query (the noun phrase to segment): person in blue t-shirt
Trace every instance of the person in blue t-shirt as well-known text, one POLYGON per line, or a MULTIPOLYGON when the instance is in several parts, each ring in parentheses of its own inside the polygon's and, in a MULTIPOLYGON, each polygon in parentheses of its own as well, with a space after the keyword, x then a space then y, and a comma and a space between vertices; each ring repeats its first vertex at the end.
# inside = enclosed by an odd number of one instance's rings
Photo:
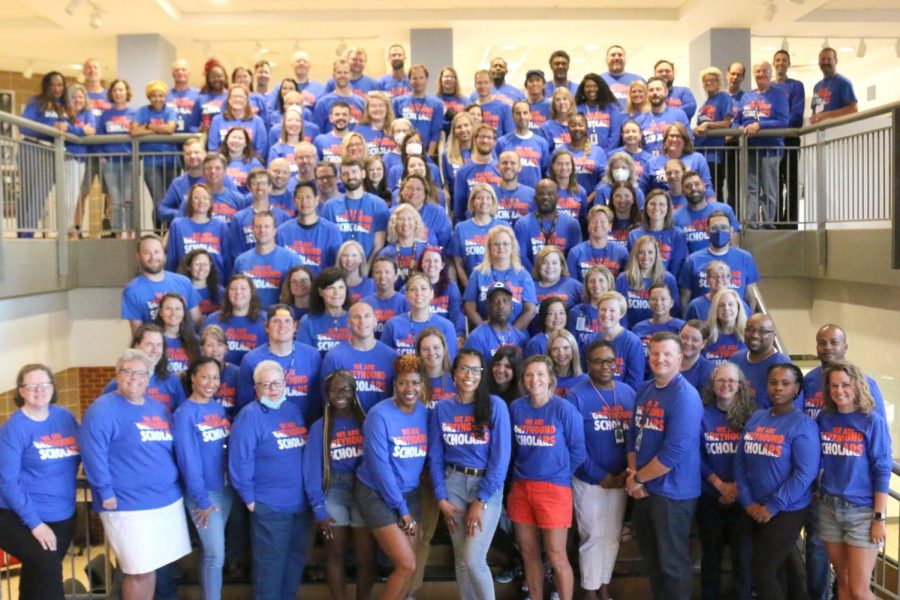
POLYGON ((380 402, 368 413, 363 428, 364 451, 354 490, 354 498, 366 524, 372 531, 378 544, 395 566, 385 585, 384 597, 406 598, 416 570, 416 548, 419 531, 418 521, 421 517, 419 490, 420 477, 425 466, 429 444, 428 433, 428 411, 425 405, 429 399, 421 361, 416 355, 405 355, 396 359, 393 366, 397 373, 394 395, 380 402))
POLYGON ((272 212, 264 211, 253 215, 253 234, 256 241, 256 246, 240 255, 234 260, 233 273, 244 273, 253 280, 263 308, 267 307, 278 302, 282 283, 285 275, 290 268, 301 264, 299 257, 292 251, 275 244, 275 236, 276 218, 272 212))
MULTIPOLYGON (((645 354, 640 338, 623 326, 622 321, 626 315, 627 301, 623 295, 615 291, 610 291, 600 294, 596 299, 597 327, 595 335, 581 336, 581 349, 588 347, 595 339, 603 339, 612 343, 616 351, 616 380, 624 382, 636 390, 644 377, 646 361, 645 354)), ((582 357, 586 356, 582 350, 582 357)))
POLYGON ((697 111, 697 125, 694 129, 694 147, 705 156, 709 170, 712 175, 715 189, 720 197, 725 198, 725 190, 724 186, 726 167, 724 146, 726 142, 724 137, 708 137, 704 135, 708 129, 729 128, 731 123, 736 105, 727 91, 722 89, 724 76, 718 67, 710 67, 700 72, 700 80, 708 97, 697 111))
POLYGON ((188 398, 173 414, 173 429, 175 453, 185 492, 185 506, 189 511, 203 549, 199 570, 202 589, 205 597, 213 598, 222 596, 222 572, 225 561, 225 529, 233 501, 232 491, 226 480, 226 450, 231 424, 223 405, 215 401, 220 385, 223 364, 211 357, 202 357, 191 362, 185 375, 185 385, 188 398))
POLYGON ((222 308, 208 316, 203 326, 216 325, 222 328, 227 340, 228 350, 225 358, 230 363, 238 365, 247 353, 266 343, 268 339, 265 328, 265 314, 253 281, 250 277, 242 273, 238 273, 231 276, 226 284, 222 308))
POLYGON ((399 292, 396 288, 398 277, 398 265, 392 258, 385 256, 380 256, 375 258, 372 264, 371 277, 375 284, 375 292, 361 298, 360 302, 368 303, 373 309, 376 320, 375 335, 376 339, 380 339, 387 321, 399 314, 408 312, 410 308, 405 295, 399 292))
POLYGON ((57 395, 54 378, 49 368, 42 364, 27 364, 18 371, 13 401, 20 408, 11 415, 0 428, 0 548, 16 557, 21 563, 19 594, 22 599, 64 600, 62 561, 68 550, 75 533, 76 518, 75 505, 76 496, 75 479, 81 459, 78 443, 78 423, 70 411, 56 405, 57 395))
POLYGON ((470 275, 474 268, 483 261, 486 250, 486 242, 488 233, 494 226, 505 224, 495 218, 498 210, 498 202, 496 193, 492 187, 486 184, 475 184, 470 191, 466 213, 472 215, 470 219, 457 223, 454 229, 449 245, 446 249, 447 254, 453 258, 457 279, 462 287, 466 287, 470 275))
MULTIPOLYGON (((776 328, 772 316, 762 313, 757 313, 748 318, 744 331, 744 340, 747 348, 735 354, 730 360, 741 369, 746 379, 747 384, 759 408, 770 408, 770 403, 767 392, 766 378, 769 366, 778 363, 791 363, 791 358, 775 349, 776 328)), ((802 399, 798 397, 797 408, 803 409, 802 399)))
POLYGON ((327 580, 333 599, 346 595, 344 564, 349 546, 351 528, 356 558, 356 584, 360 597, 368 597, 374 584, 375 568, 374 541, 353 498, 356 476, 363 452, 363 429, 366 414, 358 399, 356 390, 360 383, 350 371, 339 369, 330 372, 324 381, 325 401, 323 418, 312 423, 303 462, 304 485, 311 509, 318 526, 324 537, 327 551, 327 580))
POLYGON ((773 364, 768 371, 768 393, 772 408, 756 411, 746 423, 735 462, 735 472, 739 500, 750 519, 752 545, 751 574, 753 586, 758 596, 766 598, 788 598, 789 591, 787 574, 789 557, 798 537, 811 501, 814 484, 819 471, 820 458, 819 431, 814 422, 794 405, 801 391, 802 373, 794 364, 773 364))
POLYGON ((198 249, 205 250, 213 261, 217 272, 223 279, 227 279, 230 273, 231 252, 229 246, 228 226, 223 220, 212 218, 213 208, 212 197, 207 186, 201 182, 193 186, 188 194, 186 216, 172 219, 167 236, 166 259, 166 269, 175 272, 187 254, 198 249))
MULTIPOLYGON (((140 144, 139 151, 145 154, 143 160, 144 179, 154 205, 154 216, 168 188, 176 176, 177 148, 175 144, 163 142, 146 142, 140 144)), ((177 117, 175 110, 166 105, 168 87, 161 81, 152 81, 144 88, 150 104, 139 108, 131 125, 130 134, 138 138, 145 135, 166 135, 175 133, 177 117)), ((158 219, 154 225, 158 230, 160 226, 158 219)))
POLYGON ((629 323, 633 325, 651 317, 652 313, 649 302, 650 288, 655 284, 663 284, 667 286, 675 303, 674 310, 675 314, 681 314, 680 306, 677 301, 678 291, 676 280, 664 267, 656 237, 645 235, 636 240, 631 250, 629 260, 624 271, 619 274, 616 279, 616 290, 626 298, 629 323))
POLYGON ((502 96, 494 86, 491 79, 491 72, 484 70, 479 70, 474 75, 474 91, 470 98, 470 102, 478 105, 481 109, 481 122, 492 127, 496 131, 497 137, 501 137, 513 131, 515 127, 512 119, 511 106, 514 101, 523 100, 523 95, 511 86, 506 86, 518 92, 518 97, 510 98, 502 96))
MULTIPOLYGON (((576 217, 570 216, 560 206, 560 190, 555 181, 551 179, 542 179, 535 189, 535 210, 516 222, 514 229, 520 253, 519 259, 526 268, 532 268, 537 254, 546 246, 555 246, 567 253, 582 241, 581 228, 576 217)), ((567 157, 571 165, 571 155, 566 151, 561 151, 562 156, 567 157)))
POLYGON ((660 257, 667 272, 677 277, 681 270, 682 265, 688 253, 687 248, 686 236, 682 230, 674 225, 674 215, 675 211, 670 196, 658 189, 650 192, 647 197, 641 215, 641 225, 628 233, 628 246, 630 250, 643 235, 650 235, 657 240, 660 257))
POLYGON ((887 423, 877 411, 875 402, 866 384, 866 377, 858 367, 850 363, 839 361, 831 364, 824 370, 825 406, 817 421, 821 443, 821 475, 817 500, 819 512, 819 536, 827 544, 829 556, 836 572, 838 597, 871 596, 870 583, 878 554, 886 539, 886 519, 892 467, 891 441, 887 423))
POLYGON ((573 508, 572 482, 574 474, 586 459, 585 438, 581 415, 573 404, 554 394, 556 382, 552 363, 548 357, 537 355, 525 360, 522 381, 525 394, 510 405, 510 419, 513 435, 512 489, 507 500, 508 514, 514 525, 524 564, 525 578, 531 598, 543 598, 544 568, 541 559, 542 550, 546 551, 554 577, 555 586, 561 598, 573 598, 574 576, 565 549, 567 534, 572 524, 573 508))
POLYGON ((813 124, 826 120, 833 119, 858 112, 857 99, 852 84, 849 79, 837 73, 837 66, 838 60, 837 53, 833 48, 825 47, 819 53, 818 64, 824 78, 815 84, 811 105, 812 114, 809 121, 813 124))
POLYGON ((336 267, 329 267, 321 271, 316 277, 310 297, 309 312, 302 317, 296 336, 297 340, 317 348, 322 355, 350 339, 347 310, 351 304, 349 291, 343 271, 336 267))
POLYGON ((374 87, 374 81, 364 75, 365 79, 371 81, 373 85, 358 95, 350 78, 351 74, 351 65, 347 60, 340 58, 335 61, 333 67, 333 79, 335 83, 333 90, 320 96, 314 103, 314 121, 323 133, 327 133, 331 130, 332 126, 328 119, 333 104, 340 101, 346 103, 350 110, 350 124, 355 125, 362 118, 365 106, 364 95, 374 87))
POLYGON ((411 93, 394 98, 393 103, 393 109, 397 118, 404 118, 410 121, 420 134, 427 154, 434 157, 437 153, 438 144, 444 117, 444 104, 437 96, 428 95, 426 91, 429 74, 425 65, 417 64, 411 66, 409 70, 409 82, 412 88, 411 93))
POLYGON ((523 351, 529 335, 513 326, 511 319, 513 304, 513 293, 503 281, 497 281, 492 284, 487 292, 487 319, 472 329, 463 347, 477 351, 487 359, 493 356, 499 348, 508 345, 516 346, 523 351))
POLYGON ((643 135, 643 149, 655 157, 662 154, 665 133, 673 123, 680 123, 686 128, 690 127, 688 117, 681 108, 668 105, 667 100, 669 90, 668 81, 656 76, 650 78, 647 82, 647 95, 650 105, 650 111, 646 113, 639 124, 643 135))
POLYGON ((399 44, 393 44, 388 49, 388 61, 392 70, 383 76, 378 81, 380 87, 389 97, 394 98, 408 93, 412 91, 412 86, 404 69, 406 54, 405 48, 399 44))
POLYGON ((599 147, 607 154, 619 147, 620 139, 620 124, 622 117, 620 106, 616 97, 602 76, 592 73, 588 73, 578 86, 574 94, 577 112, 583 114, 587 120, 588 136, 591 144, 599 147))
POLYGON ((682 343, 683 355, 681 370, 682 375, 702 394, 708 383, 712 372, 715 367, 712 362, 705 358, 702 354, 710 335, 710 329, 705 320, 691 319, 685 322, 679 333, 679 337, 682 343))
POLYGON ((156 579, 155 571, 190 553, 191 548, 174 449, 170 414, 164 405, 149 398, 146 393, 152 367, 150 360, 141 350, 124 351, 116 365, 116 391, 104 394, 95 400, 85 412, 78 444, 83 455, 85 473, 92 490, 93 510, 99 512, 107 539, 125 576, 122 587, 128 597, 152 598, 156 579))
MULTIPOLYGON (((101 164, 103 178, 110 192, 109 197, 111 215, 110 220, 112 230, 119 232, 134 227, 132 193, 133 195, 131 146, 130 142, 103 143, 98 150, 107 155, 101 164)), ((125 80, 117 79, 109 86, 109 98, 113 107, 103 112, 98 122, 97 135, 115 135, 130 134, 131 126, 137 111, 128 104, 131 99, 131 88, 125 80)))
POLYGON ((515 130, 499 138, 496 147, 498 158, 502 161, 502 153, 509 151, 515 152, 518 178, 518 182, 533 188, 542 177, 549 167, 550 147, 543 135, 535 134, 530 128, 531 110, 527 102, 520 101, 513 104, 512 109, 515 130))
POLYGON ((713 211, 721 211, 727 216, 733 232, 738 234, 742 229, 732 208, 726 204, 708 199, 706 191, 706 186, 701 176, 693 171, 685 171, 682 177, 682 186, 686 205, 676 211, 674 217, 674 225, 681 228, 685 233, 689 254, 707 248, 709 244, 709 236, 707 232, 707 219, 713 211))
POLYGON ((307 450, 308 426, 299 406, 286 400, 285 391, 287 377, 281 364, 273 360, 262 360, 252 372, 253 401, 240 412, 235 420, 229 444, 229 480, 249 511, 253 554, 253 587, 255 596, 261 598, 290 598, 296 596, 306 561, 310 520, 302 470, 304 454, 307 450))
POLYGON ((738 352, 747 348, 743 340, 747 316, 745 311, 744 304, 734 289, 726 288, 716 293, 712 299, 706 322, 710 330, 708 341, 703 351, 703 356, 712 362, 718 364, 729 360, 738 352))
POLYGON ((200 90, 189 85, 190 77, 190 65, 185 59, 178 59, 172 63, 172 73, 173 85, 169 88, 166 99, 167 105, 175 111, 176 117, 176 133, 186 133, 190 131, 190 120, 193 108, 199 98, 200 90))
POLYGON ((321 208, 321 216, 337 225, 344 241, 355 240, 361 243, 367 260, 377 255, 378 251, 384 246, 387 222, 389 215, 388 210, 383 200, 364 191, 363 184, 365 173, 364 166, 358 161, 352 160, 342 164, 340 176, 346 190, 345 194, 327 201, 321 208))
POLYGON ((680 373, 682 358, 681 344, 678 336, 669 332, 659 332, 650 340, 649 361, 653 377, 637 388, 633 421, 627 436, 628 475, 626 481, 626 491, 635 501, 633 517, 639 546, 647 568, 654 597, 690 600, 693 577, 689 537, 698 498, 701 492, 700 461, 700 433, 703 407, 698 392, 680 373))
POLYGON ((632 83, 636 81, 643 82, 644 80, 641 76, 631 73, 625 72, 626 60, 626 56, 624 48, 618 45, 612 45, 607 49, 606 56, 606 63, 608 71, 600 75, 608 85, 611 91, 618 101, 621 109, 625 110, 629 96, 629 90, 632 83))
POLYGON ((313 181, 298 183, 294 191, 294 201, 298 218, 283 223, 276 231, 276 244, 293 251, 299 258, 301 263, 311 268, 314 274, 335 263, 337 251, 344 241, 337 225, 319 216, 318 209, 320 205, 316 193, 316 187, 313 181))
POLYGON ((743 507, 737 500, 738 494, 734 471, 734 462, 745 424, 757 407, 740 369, 731 363, 723 363, 714 369, 710 385, 701 393, 704 406, 701 427, 701 464, 702 486, 697 508, 697 521, 702 547, 701 570, 701 583, 704 597, 717 598, 722 595, 723 551, 727 543, 732 562, 732 576, 731 591, 736 599, 747 600, 752 599, 750 572, 751 547, 748 522, 743 507))
POLYGON ((675 67, 673 62, 664 59, 658 61, 654 66, 654 76, 662 79, 666 84, 668 89, 667 104, 669 107, 682 109, 689 121, 693 117, 696 111, 697 105, 696 99, 690 89, 686 87, 673 85, 675 77, 675 67))

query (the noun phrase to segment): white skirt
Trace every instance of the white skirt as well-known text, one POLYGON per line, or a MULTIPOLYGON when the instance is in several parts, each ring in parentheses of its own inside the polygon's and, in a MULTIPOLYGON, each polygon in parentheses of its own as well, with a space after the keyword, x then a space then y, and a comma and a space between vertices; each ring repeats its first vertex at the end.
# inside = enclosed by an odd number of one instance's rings
POLYGON ((101 512, 100 516, 108 540, 117 557, 119 566, 125 574, 140 574, 149 573, 190 553, 191 548, 183 499, 179 498, 176 502, 162 508, 145 510, 101 512))

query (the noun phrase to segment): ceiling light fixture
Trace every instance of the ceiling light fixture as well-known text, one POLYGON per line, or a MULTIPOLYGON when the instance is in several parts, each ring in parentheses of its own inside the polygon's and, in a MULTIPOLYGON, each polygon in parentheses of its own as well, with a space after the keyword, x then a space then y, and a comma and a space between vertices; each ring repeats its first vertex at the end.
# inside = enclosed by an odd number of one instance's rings
POLYGON ((787 38, 783 37, 780 47, 782 51, 787 52, 789 53, 790 49, 790 45, 787 38))
POLYGON ((75 14, 83 3, 83 0, 71 0, 66 6, 65 10, 70 16, 74 16, 75 14))
POLYGON ((825 37, 821 47, 821 49, 831 48, 830 47, 829 37, 825 37))
POLYGON ((763 15, 763 19, 767 22, 771 22, 774 18, 778 10, 777 6, 776 6, 772 0, 771 0, 766 4, 763 15))
POLYGON ((865 57, 867 50, 867 46, 864 39, 861 38, 857 47, 857 57, 861 58, 865 57))
POLYGON ((100 28, 102 21, 102 17, 101 13, 95 5, 89 19, 89 24, 91 28, 96 29, 100 28))

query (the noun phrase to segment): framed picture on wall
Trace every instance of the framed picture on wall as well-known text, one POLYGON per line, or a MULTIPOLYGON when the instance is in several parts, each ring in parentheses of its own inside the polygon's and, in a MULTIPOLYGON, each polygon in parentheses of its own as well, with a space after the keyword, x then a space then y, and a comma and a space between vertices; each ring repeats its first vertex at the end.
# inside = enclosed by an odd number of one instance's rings
MULTIPOLYGON (((14 108, 15 104, 15 92, 11 90, 0 90, 0 110, 9 113, 15 113, 14 108)), ((13 149, 11 144, 0 142, 0 160, 4 165, 13 160, 13 149)), ((8 140, 12 137, 12 124, 5 122, 0 122, 0 138, 8 140)))

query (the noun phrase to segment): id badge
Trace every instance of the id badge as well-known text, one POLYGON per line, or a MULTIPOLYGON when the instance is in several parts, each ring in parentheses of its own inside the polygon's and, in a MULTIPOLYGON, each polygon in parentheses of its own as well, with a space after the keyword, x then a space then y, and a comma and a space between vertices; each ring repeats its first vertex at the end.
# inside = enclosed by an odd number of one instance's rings
POLYGON ((643 428, 640 428, 636 436, 635 443, 635 450, 636 452, 640 452, 641 445, 643 433, 643 428))
POLYGON ((617 423, 614 429, 615 442, 617 445, 621 445, 625 444, 625 434, 623 426, 619 423, 617 423))

